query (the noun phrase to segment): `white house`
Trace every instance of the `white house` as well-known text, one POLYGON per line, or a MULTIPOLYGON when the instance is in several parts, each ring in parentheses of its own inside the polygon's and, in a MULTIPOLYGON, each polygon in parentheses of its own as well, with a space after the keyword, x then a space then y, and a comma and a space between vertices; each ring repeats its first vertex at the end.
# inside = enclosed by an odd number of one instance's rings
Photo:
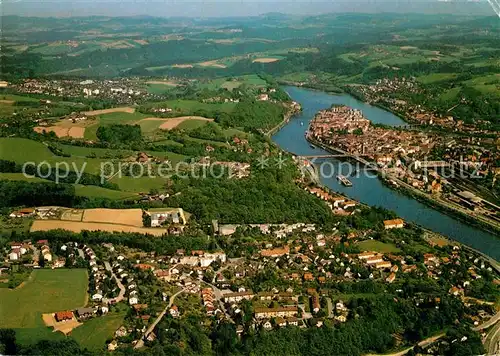
POLYGON ((92 295, 92 300, 95 301, 101 301, 103 297, 102 294, 98 293, 94 293, 96 294, 92 295))
POLYGON ((138 298, 136 297, 132 297, 130 298, 129 299, 129 304, 132 305, 138 304, 138 298))

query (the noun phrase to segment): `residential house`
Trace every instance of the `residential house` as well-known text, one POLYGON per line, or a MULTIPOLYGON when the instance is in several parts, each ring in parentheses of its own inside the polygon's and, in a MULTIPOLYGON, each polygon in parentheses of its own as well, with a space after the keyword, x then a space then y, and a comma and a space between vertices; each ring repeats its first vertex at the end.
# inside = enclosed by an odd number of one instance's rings
POLYGON ((254 293, 250 290, 248 291, 229 293, 223 294, 224 302, 229 303, 238 303, 245 299, 246 300, 250 300, 254 297, 254 293))
POLYGON ((296 316, 298 312, 298 308, 294 306, 290 306, 288 307, 266 308, 255 308, 254 311, 255 317, 258 319, 270 318, 275 317, 292 317, 296 316))
POLYGON ((287 326, 287 323, 285 319, 281 317, 279 317, 275 319, 275 322, 278 327, 283 327, 287 326))
POLYGON ((56 321, 58 322, 62 322, 70 320, 74 319, 73 318, 73 312, 69 311, 63 311, 61 312, 56 312, 54 316, 56 321))
POLYGON ((386 230, 388 229, 403 228, 404 226, 404 220, 402 219, 394 219, 392 220, 386 220, 383 222, 386 230))
POLYGON ((94 310, 91 308, 78 308, 76 311, 79 318, 82 319, 87 319, 93 316, 94 314, 94 310))
POLYGON ((177 306, 176 305, 172 305, 169 310, 169 314, 174 318, 180 317, 179 316, 180 314, 177 306))
POLYGON ((268 320, 262 323, 263 328, 267 330, 271 330, 272 329, 272 325, 270 321, 268 320))
POLYGON ((127 335, 127 328, 126 330, 125 326, 121 326, 120 328, 115 331, 115 336, 118 337, 123 337, 127 335))
POLYGON ((386 280, 388 283, 392 283, 395 279, 396 278, 396 274, 395 273, 391 273, 386 279, 386 280))
POLYGON ((262 257, 279 257, 284 255, 289 254, 290 250, 289 246, 286 246, 282 248, 269 249, 263 250, 260 253, 262 257))
POLYGON ((392 265, 391 262, 387 261, 381 261, 383 262, 379 262, 375 264, 376 268, 379 269, 391 268, 392 265))

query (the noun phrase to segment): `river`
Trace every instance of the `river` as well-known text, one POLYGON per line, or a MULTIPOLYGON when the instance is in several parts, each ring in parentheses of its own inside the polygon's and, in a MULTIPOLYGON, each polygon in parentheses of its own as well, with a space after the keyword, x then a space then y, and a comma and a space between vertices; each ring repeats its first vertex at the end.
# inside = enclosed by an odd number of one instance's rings
MULTIPOLYGON (((322 183, 337 192, 341 192, 350 197, 371 206, 380 206, 393 211, 406 220, 413 222, 478 250, 495 259, 500 261, 500 239, 491 233, 472 227, 461 221, 434 209, 397 191, 391 189, 384 185, 380 179, 361 174, 349 177, 353 184, 353 187, 346 187, 340 184, 336 178, 339 172, 347 173, 346 169, 351 168, 349 162, 343 162, 333 159, 325 159, 320 177, 322 183)), ((319 110, 328 108, 333 104, 343 104, 362 111, 366 118, 375 123, 397 126, 405 125, 405 122, 395 115, 377 107, 371 106, 358 100, 347 94, 339 95, 332 95, 324 92, 288 86, 282 88, 296 101, 301 104, 303 110, 299 115, 295 116, 273 136, 273 141, 283 149, 297 155, 320 155, 329 153, 318 148, 313 149, 304 137, 309 122, 319 110)))

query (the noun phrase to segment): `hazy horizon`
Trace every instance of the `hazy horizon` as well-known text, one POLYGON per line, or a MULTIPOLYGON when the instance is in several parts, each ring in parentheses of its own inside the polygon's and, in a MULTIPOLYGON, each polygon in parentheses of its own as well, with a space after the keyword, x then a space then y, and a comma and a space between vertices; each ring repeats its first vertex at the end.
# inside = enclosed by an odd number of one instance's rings
POLYGON ((195 18, 245 16, 253 16, 276 12, 292 15, 315 15, 327 13, 353 12, 366 13, 382 13, 386 12, 401 13, 446 14, 477 15, 496 15, 492 9, 486 1, 470 1, 392 0, 370 0, 344 1, 304 0, 287 1, 275 0, 271 2, 260 0, 192 0, 188 1, 168 0, 161 1, 137 0, 106 1, 88 0, 73 1, 67 0, 36 1, 24 0, 4 0, 1 5, 2 15, 11 15, 49 17, 104 16, 146 16, 169 17, 188 17, 195 18))

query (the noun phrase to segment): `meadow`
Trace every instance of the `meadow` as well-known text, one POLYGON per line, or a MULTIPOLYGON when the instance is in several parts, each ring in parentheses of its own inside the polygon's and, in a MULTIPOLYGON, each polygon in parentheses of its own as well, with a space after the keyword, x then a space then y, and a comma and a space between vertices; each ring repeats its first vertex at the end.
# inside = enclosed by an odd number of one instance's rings
POLYGON ((114 332, 121 326, 125 317, 125 313, 115 313, 92 319, 87 321, 82 325, 72 331, 71 336, 73 338, 83 347, 95 352, 102 351, 105 346, 106 340, 111 338, 114 336, 114 332))
POLYGON ((0 319, 2 322, 2 327, 11 328, 35 328, 42 327, 43 323, 41 317, 42 313, 49 313, 77 308, 85 305, 87 299, 88 277, 86 269, 57 269, 53 270, 45 269, 33 270, 29 279, 17 288, 13 290, 4 289, 0 289, 0 319))
MULTIPOLYGON (((99 175, 101 164, 102 163, 107 161, 103 159, 74 157, 59 157, 52 153, 43 143, 23 138, 4 138, 0 138, 0 159, 9 160, 21 164, 28 162, 32 162, 39 163, 45 161, 53 167, 58 163, 66 162, 70 165, 70 170, 74 170, 72 166, 74 164, 80 170, 86 164, 85 172, 99 175)), ((65 167, 62 165, 61 169, 65 167)))
POLYGON ((394 244, 381 242, 382 241, 372 240, 365 240, 356 244, 357 247, 362 251, 372 251, 382 253, 397 253, 402 251, 396 246, 394 244))

